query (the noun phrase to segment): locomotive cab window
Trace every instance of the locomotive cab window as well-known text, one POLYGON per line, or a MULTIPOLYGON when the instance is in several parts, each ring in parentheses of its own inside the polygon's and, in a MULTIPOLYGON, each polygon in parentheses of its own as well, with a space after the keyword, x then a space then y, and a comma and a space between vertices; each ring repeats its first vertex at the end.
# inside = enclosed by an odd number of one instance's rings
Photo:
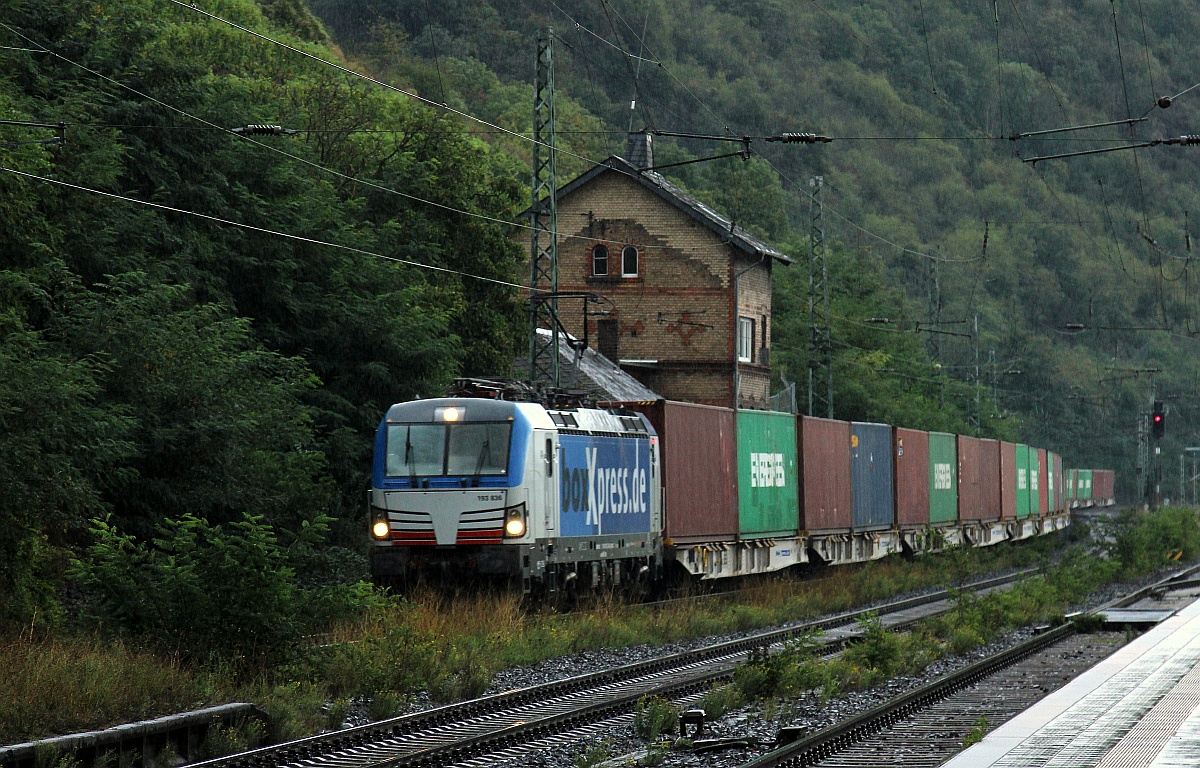
POLYGON ((507 473, 511 423, 467 423, 451 424, 397 424, 388 426, 386 472, 389 477, 473 476, 501 476, 507 473))

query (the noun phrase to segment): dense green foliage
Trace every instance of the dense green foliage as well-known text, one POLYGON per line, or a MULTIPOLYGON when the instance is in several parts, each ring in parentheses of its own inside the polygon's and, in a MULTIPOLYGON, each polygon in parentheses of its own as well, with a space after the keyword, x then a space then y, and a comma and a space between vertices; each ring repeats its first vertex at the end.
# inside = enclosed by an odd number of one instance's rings
MULTIPOLYGON (((165 525, 238 526, 250 514, 266 536, 286 537, 327 515, 338 519, 329 534, 337 545, 361 547, 361 500, 378 415, 392 402, 440 390, 453 374, 503 371, 515 350, 517 309, 509 288, 458 274, 512 281, 520 254, 503 227, 474 215, 510 219, 521 200, 514 163, 408 97, 353 82, 344 73, 162 0, 99 4, 67 0, 12 0, 0 18, 0 120, 66 125, 63 144, 47 143, 56 130, 17 124, 0 125, 0 464, 0 626, 45 620, 53 604, 45 585, 63 566, 59 548, 87 540, 87 520, 109 514, 113 525, 145 542, 165 525), (254 123, 282 124, 300 133, 246 139, 222 130, 254 123), (156 203, 154 209, 41 179, 156 203)), ((336 60, 320 25, 299 0, 227 0, 211 10, 321 57, 336 60)), ((362 575, 362 559, 332 554, 341 572, 303 575, 319 579, 362 575)))
MULTIPOLYGON (((622 151, 626 128, 756 137, 810 130, 836 138, 818 146, 753 142, 756 159, 705 162, 666 171, 699 196, 802 257, 808 251, 808 181, 824 177, 833 292, 836 415, 965 432, 982 381, 981 432, 1056 449, 1071 466, 1116 467, 1120 493, 1135 497, 1135 419, 1148 408, 1149 378, 1123 369, 1161 368, 1155 380, 1171 411, 1164 443, 1165 495, 1174 496, 1178 450, 1195 442, 1198 310, 1187 213, 1197 211, 1196 179, 1200 164, 1193 149, 1169 145, 1028 165, 1025 158, 1191 133, 1200 122, 1200 92, 1190 91, 1164 110, 1154 102, 1200 82, 1194 47, 1200 14, 1164 0, 1129 3, 895 3, 882 0, 787 3, 758 0, 605 0, 593 3, 446 2, 431 5, 417 0, 311 0, 340 43, 432 98, 448 101, 508 127, 528 127, 530 111, 513 109, 517 83, 529 83, 537 31, 552 24, 558 37, 554 73, 560 101, 575 116, 582 103, 613 132, 587 135, 576 117, 561 127, 560 144, 594 159, 622 151), (1019 133, 1143 116, 1145 123, 1009 140, 1019 133)), ((774 367, 788 379, 807 384, 807 274, 802 263, 777 273, 774 367)), ((738 145, 661 137, 655 143, 659 163, 723 154, 738 145)))
POLYGON ((327 518, 305 521, 286 547, 259 515, 217 526, 187 513, 181 519, 164 521, 151 543, 140 542, 99 519, 92 523, 93 542, 84 557, 72 563, 72 577, 93 595, 82 618, 110 634, 126 636, 191 662, 213 660, 246 670, 260 670, 289 659, 303 634, 356 617, 360 612, 379 605, 382 599, 365 585, 304 587, 297 581, 296 572, 323 541, 327 518))

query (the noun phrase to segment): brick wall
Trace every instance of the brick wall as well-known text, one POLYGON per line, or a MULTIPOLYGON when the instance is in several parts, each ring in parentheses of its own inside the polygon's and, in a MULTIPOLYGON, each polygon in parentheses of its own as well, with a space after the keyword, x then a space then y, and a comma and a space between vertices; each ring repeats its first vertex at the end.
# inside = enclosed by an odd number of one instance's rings
MULTIPOLYGON (((617 359, 657 361, 657 367, 625 366, 628 371, 666 398, 726 406, 733 404, 735 366, 740 373, 741 401, 747 407, 765 407, 769 384, 769 369, 760 350, 769 344, 771 301, 771 264, 750 258, 723 242, 718 234, 625 174, 607 171, 558 201, 559 291, 590 291, 607 297, 612 303, 590 304, 588 310, 607 312, 587 317, 589 346, 603 352, 602 333, 606 345, 615 342, 617 359), (735 364, 736 318, 739 314, 754 321, 755 339, 751 363, 735 364), (609 277, 593 276, 593 254, 598 244, 608 249, 609 277), (622 277, 622 248, 637 247, 637 276, 622 277), (739 294, 735 309, 734 284, 739 294)), ((583 336, 582 301, 565 299, 558 306, 563 324, 572 335, 583 336)))

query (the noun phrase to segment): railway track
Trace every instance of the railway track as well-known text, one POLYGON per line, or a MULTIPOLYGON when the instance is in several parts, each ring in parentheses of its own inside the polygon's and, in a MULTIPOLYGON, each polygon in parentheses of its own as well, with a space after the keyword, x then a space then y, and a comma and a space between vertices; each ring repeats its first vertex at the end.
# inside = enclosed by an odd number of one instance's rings
MULTIPOLYGON (((824 768, 855 768, 885 764, 914 768, 939 765, 962 748, 964 735, 974 727, 989 728, 1008 720, 1108 655, 1104 642, 1076 634, 1073 625, 1065 624, 923 686, 832 726, 742 764, 741 768, 795 768, 803 765, 824 768)), ((1195 583, 1191 576, 1199 569, 1194 567, 1111 601, 1100 609, 1126 606, 1164 588, 1195 583)))
MULTIPOLYGON (((868 613, 877 612, 886 626, 901 627, 944 610, 951 596, 947 589, 864 610, 854 611, 781 629, 755 633, 739 639, 628 666, 472 700, 357 727, 194 764, 195 768, 398 768, 409 766, 442 766, 501 751, 629 712, 640 698, 648 694, 679 698, 707 689, 713 682, 722 680, 753 651, 781 643, 809 630, 822 630, 832 650, 855 636, 854 623, 868 613)), ((969 584, 966 588, 979 592, 999 588, 1034 572, 1030 570, 969 584)))

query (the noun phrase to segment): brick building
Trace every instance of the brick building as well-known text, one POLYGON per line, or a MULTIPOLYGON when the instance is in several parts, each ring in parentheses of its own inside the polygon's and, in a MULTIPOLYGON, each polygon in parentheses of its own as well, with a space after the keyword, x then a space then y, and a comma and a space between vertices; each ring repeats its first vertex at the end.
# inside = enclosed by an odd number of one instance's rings
MULTIPOLYGON (((557 194, 559 291, 592 291, 608 300, 591 306, 586 335, 589 345, 665 398, 723 406, 766 409, 770 383, 771 274, 774 263, 791 264, 791 259, 731 222, 652 170, 651 135, 632 133, 626 153, 634 162, 614 156, 562 187, 557 194)), ((564 300, 559 306, 560 319, 569 334, 584 337, 581 302, 564 300)))

